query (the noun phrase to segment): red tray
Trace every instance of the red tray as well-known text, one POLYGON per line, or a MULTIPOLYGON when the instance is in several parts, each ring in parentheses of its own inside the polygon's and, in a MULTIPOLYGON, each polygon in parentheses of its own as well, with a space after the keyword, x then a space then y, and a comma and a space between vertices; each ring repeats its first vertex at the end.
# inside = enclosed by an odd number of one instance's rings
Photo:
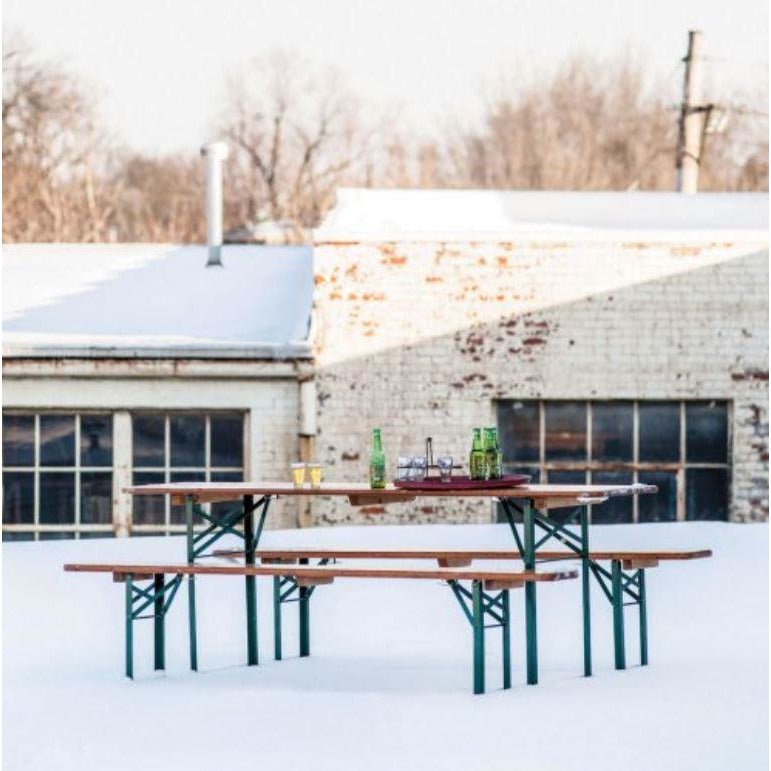
POLYGON ((440 476, 429 477, 422 481, 394 480, 394 486, 405 489, 424 490, 457 490, 480 489, 496 489, 520 486, 529 482, 532 476, 515 474, 513 475, 504 475, 501 479, 487 480, 473 480, 468 476, 453 476, 451 481, 446 483, 441 481, 440 476))

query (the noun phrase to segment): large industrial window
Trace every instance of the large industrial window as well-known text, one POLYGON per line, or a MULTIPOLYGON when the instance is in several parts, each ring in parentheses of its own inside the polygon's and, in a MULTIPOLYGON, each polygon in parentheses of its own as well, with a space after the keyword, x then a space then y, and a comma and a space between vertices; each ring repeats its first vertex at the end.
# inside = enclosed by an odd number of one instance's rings
MULTIPOLYGON (((244 415, 236 412, 182 413, 134 412, 132 416, 132 476, 134 485, 189 481, 242 481, 244 470, 244 415)), ((184 507, 170 504, 168 496, 134 496, 132 534, 183 532, 185 528, 184 507)), ((227 508, 227 504, 212 504, 213 513, 227 508)))
POLYGON ((3 414, 3 540, 39 540, 112 535, 113 438, 112 415, 102 413, 24 413, 8 412, 3 414))
POLYGON ((534 481, 557 483, 629 484, 636 482, 655 484, 660 489, 657 495, 615 499, 593 509, 591 517, 594 523, 641 522, 688 520, 726 520, 728 515, 730 472, 730 441, 728 403, 718 401, 529 401, 507 400, 498 403, 498 421, 507 472, 531 473, 534 481))

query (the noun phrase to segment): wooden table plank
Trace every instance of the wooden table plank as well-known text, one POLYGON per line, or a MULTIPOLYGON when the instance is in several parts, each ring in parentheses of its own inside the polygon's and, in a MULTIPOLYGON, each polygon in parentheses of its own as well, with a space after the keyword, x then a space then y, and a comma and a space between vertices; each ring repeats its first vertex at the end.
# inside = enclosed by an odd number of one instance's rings
MULTIPOLYGON (((358 548, 308 547, 266 548, 258 547, 255 551, 255 557, 266 560, 276 560, 306 558, 315 559, 420 559, 465 560, 517 560, 521 558, 518 549, 506 549, 424 548, 420 547, 398 548, 358 548)), ((712 557, 712 549, 684 550, 636 550, 620 549, 618 550, 590 550, 590 558, 597 560, 647 560, 678 561, 712 557)), ((540 550, 536 552, 536 559, 580 559, 580 555, 567 550, 551 551, 540 550)), ((223 550, 214 551, 213 556, 224 557, 243 557, 243 550, 223 550)))
POLYGON ((124 491, 133 495, 170 495, 178 498, 191 495, 199 502, 240 500, 244 496, 286 496, 347 497, 358 506, 374 503, 384 504, 410 501, 416 498, 457 498, 464 497, 532 499, 538 508, 552 508, 560 506, 582 505, 582 500, 656 493, 658 489, 652 485, 569 485, 541 484, 523 485, 519 487, 453 490, 405 490, 389 485, 384 489, 371 489, 367 483, 323 483, 320 488, 314 489, 309 486, 297 488, 288 482, 259 482, 185 482, 145 485, 126 487, 124 491))

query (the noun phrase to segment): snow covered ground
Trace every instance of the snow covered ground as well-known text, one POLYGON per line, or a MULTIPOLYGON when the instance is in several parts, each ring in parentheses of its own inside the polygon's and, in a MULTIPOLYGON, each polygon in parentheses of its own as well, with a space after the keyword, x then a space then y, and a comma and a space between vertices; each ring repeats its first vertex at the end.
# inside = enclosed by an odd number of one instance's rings
MULTIPOLYGON (((245 668, 243 581, 215 576, 198 581, 200 674, 187 670, 186 594, 181 590, 167 620, 167 672, 152 673, 151 622, 136 623, 135 682, 123 679, 123 590, 105 575, 63 574, 64 561, 148 560, 161 557, 180 562, 184 549, 180 538, 3 544, 3 768, 48 770, 249 769, 309 770, 498 769, 658 769, 766 769, 768 760, 768 526, 692 523, 592 528, 594 547, 713 547, 713 559, 663 566, 648 572, 650 667, 638 668, 636 609, 627 614, 627 672, 613 671, 610 607, 597 588, 593 596, 595 677, 581 678, 580 584, 576 581, 538 588, 541 684, 525 686, 523 592, 512 592, 514 688, 501 692, 499 630, 488 631, 488 694, 471 695, 471 632, 449 589, 434 581, 340 581, 317 590, 312 601, 312 657, 297 659, 295 605, 285 609, 285 656, 282 662, 272 661, 271 584, 258 580, 261 666, 245 668)), ((263 544, 477 546, 509 546, 511 537, 503 525, 344 528, 266 533, 263 544)))

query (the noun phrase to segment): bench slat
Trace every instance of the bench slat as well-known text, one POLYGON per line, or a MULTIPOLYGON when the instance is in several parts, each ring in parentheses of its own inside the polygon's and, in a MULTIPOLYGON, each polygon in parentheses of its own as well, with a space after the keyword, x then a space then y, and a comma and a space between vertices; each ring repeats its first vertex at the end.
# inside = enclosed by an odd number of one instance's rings
POLYGON ((460 568, 385 568, 325 566, 265 565, 217 565, 159 564, 155 565, 87 564, 71 564, 64 565, 64 570, 70 572, 103 572, 118 575, 134 574, 139 575, 156 574, 290 576, 305 579, 348 578, 392 578, 446 580, 496 580, 512 582, 546 582, 576 578, 578 574, 576 570, 542 572, 460 568))

